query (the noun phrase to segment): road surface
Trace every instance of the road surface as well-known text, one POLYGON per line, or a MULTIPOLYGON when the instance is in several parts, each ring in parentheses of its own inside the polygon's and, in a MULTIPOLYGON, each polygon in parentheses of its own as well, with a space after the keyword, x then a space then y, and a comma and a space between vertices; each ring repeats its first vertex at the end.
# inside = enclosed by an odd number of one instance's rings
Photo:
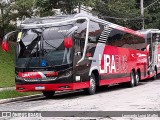
MULTIPOLYGON (((154 81, 150 80, 140 82, 139 86, 133 88, 129 88, 123 85, 119 85, 108 87, 103 87, 97 91, 98 92, 94 95, 84 95, 83 91, 73 92, 75 93, 69 93, 61 95, 57 95, 50 99, 47 99, 43 97, 38 98, 29 100, 15 102, 3 104, 0 104, 0 110, 7 111, 52 111, 51 113, 47 113, 52 115, 52 112, 56 111, 81 111, 84 113, 79 113, 77 112, 77 114, 85 114, 85 112, 97 111, 101 114, 103 113, 99 112, 100 111, 116 111, 112 113, 115 114, 119 115, 119 112, 128 111, 160 111, 160 81, 159 79, 154 81)), ((158 117, 154 116, 146 117, 145 116, 135 117, 131 116, 127 117, 115 117, 107 115, 102 117, 98 115, 96 119, 119 120, 135 120, 139 119, 152 120, 150 119, 156 120, 160 120, 160 116, 158 117)), ((94 119, 91 116, 82 118, 72 116, 63 118, 63 112, 59 113, 62 114, 62 118, 59 117, 55 118, 47 117, 49 118, 41 118, 40 120, 43 119, 48 119, 46 120, 53 119, 63 119, 67 120, 72 119, 84 119, 88 120, 89 119, 94 119)), ((7 117, 6 119, 14 119, 21 120, 22 118, 12 118, 7 117)), ((23 120, 27 120, 30 118, 23 118, 23 119, 23 120)), ((39 120, 39 119, 34 118, 33 120, 39 120)), ((124 114, 127 113, 128 112, 124 112, 124 114)), ((94 114, 96 117, 95 113, 94 114)))

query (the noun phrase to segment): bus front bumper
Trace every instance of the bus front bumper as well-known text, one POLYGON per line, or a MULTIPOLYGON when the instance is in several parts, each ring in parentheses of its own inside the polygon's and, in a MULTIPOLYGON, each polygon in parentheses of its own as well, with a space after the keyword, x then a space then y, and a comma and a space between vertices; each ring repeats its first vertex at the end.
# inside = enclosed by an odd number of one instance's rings
POLYGON ((22 92, 37 91, 57 91, 72 90, 81 89, 85 88, 89 88, 90 86, 90 85, 89 81, 85 82, 81 82, 71 83, 64 84, 66 83, 56 84, 30 84, 16 85, 16 89, 18 92, 22 92))

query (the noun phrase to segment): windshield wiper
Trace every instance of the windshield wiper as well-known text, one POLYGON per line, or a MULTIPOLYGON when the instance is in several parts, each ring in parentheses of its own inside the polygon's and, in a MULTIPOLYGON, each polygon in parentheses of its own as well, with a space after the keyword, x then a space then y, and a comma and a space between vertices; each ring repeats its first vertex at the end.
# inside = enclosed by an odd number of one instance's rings
POLYGON ((45 44, 46 43, 50 46, 56 49, 58 48, 56 47, 50 43, 45 40, 45 44))

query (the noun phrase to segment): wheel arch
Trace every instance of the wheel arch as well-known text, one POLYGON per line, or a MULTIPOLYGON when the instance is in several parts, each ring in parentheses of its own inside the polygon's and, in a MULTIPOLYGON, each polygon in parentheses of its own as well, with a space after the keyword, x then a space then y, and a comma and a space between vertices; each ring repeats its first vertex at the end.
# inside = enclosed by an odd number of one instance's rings
POLYGON ((97 69, 93 69, 90 74, 90 75, 93 74, 96 80, 96 85, 99 86, 100 85, 99 80, 100 78, 99 73, 97 69))

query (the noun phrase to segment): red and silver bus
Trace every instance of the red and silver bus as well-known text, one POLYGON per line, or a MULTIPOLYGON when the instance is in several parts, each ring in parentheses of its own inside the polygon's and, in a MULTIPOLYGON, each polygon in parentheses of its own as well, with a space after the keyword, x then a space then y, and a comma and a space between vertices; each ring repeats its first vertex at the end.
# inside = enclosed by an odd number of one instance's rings
MULTIPOLYGON (((35 91, 42 91, 45 97, 49 97, 53 96, 56 91, 69 90, 84 89, 85 92, 89 94, 94 94, 97 86, 109 85, 121 83, 128 83, 130 87, 137 86, 140 80, 148 77, 147 71, 148 67, 147 59, 148 53, 146 49, 147 45, 145 40, 144 35, 138 32, 100 19, 99 18, 83 14, 76 14, 78 15, 66 16, 61 16, 41 18, 32 18, 27 20, 22 23, 18 34, 17 41, 16 53, 15 74, 16 89, 18 92, 35 91)), ((2 47, 4 51, 8 51, 8 43, 7 41, 10 36, 18 32, 11 32, 4 37, 2 47)))
POLYGON ((144 33, 144 36, 147 42, 148 47, 147 48, 149 52, 148 57, 148 72, 149 78, 153 77, 153 79, 156 79, 158 74, 160 73, 160 30, 158 29, 145 29, 143 30, 139 30, 139 33, 140 31, 143 35, 144 33))

